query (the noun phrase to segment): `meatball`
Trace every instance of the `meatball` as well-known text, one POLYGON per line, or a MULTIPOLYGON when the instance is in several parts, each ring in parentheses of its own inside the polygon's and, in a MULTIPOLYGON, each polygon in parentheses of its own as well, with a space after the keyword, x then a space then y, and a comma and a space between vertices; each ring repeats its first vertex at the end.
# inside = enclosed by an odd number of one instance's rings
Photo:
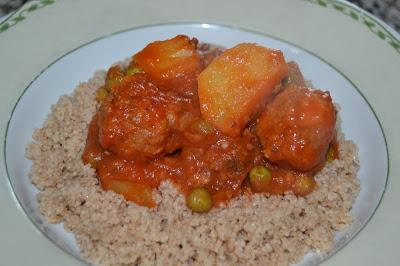
POLYGON ((113 89, 113 95, 103 103, 99 112, 99 141, 102 147, 111 151, 122 157, 133 159, 142 157, 153 158, 160 154, 172 151, 178 147, 169 123, 169 112, 167 96, 160 92, 156 86, 149 82, 145 74, 140 74, 132 77, 125 78, 117 87, 113 89))
POLYGON ((209 168, 215 171, 223 173, 237 173, 246 172, 248 165, 252 160, 252 153, 246 147, 246 142, 237 141, 237 139, 226 137, 222 137, 216 141, 216 143, 210 146, 205 155, 205 159, 209 168))
POLYGON ((263 146, 263 150, 265 157, 281 166, 290 168, 300 171, 310 171, 324 162, 326 152, 335 134, 336 111, 329 93, 294 85, 289 85, 286 89, 275 98, 266 108, 260 117, 257 126, 257 134, 263 146))

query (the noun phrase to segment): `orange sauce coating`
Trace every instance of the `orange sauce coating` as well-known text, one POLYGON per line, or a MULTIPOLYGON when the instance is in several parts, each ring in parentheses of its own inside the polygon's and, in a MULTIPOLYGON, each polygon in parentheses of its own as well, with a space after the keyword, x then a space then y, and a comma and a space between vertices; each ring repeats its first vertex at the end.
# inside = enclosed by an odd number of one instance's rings
MULTIPOLYGON (((207 67, 202 58, 190 49, 196 49, 197 42, 178 35, 177 44, 181 52, 177 55, 173 53, 174 43, 169 43, 164 47, 175 59, 170 63, 163 63, 160 74, 150 60, 159 61, 161 50, 154 46, 137 54, 134 58, 146 65, 145 71, 134 75, 127 75, 125 70, 118 67, 111 67, 107 75, 106 84, 102 90, 107 90, 107 96, 101 100, 101 106, 90 124, 85 149, 82 157, 84 164, 89 164, 96 169, 103 188, 120 193, 127 199, 148 207, 154 207, 155 203, 151 197, 151 190, 157 188, 163 180, 171 180, 186 196, 192 188, 205 187, 210 193, 215 207, 246 191, 251 191, 247 184, 248 173, 254 166, 263 165, 268 167, 272 174, 272 181, 267 190, 263 191, 272 194, 282 194, 287 191, 303 196, 311 192, 316 185, 312 175, 313 169, 307 165, 307 171, 299 172, 302 168, 286 167, 266 159, 264 148, 257 133, 255 121, 251 122, 237 137, 224 134, 202 118, 197 93, 197 85, 194 81, 202 68, 207 67), (299 190, 298 183, 306 176, 311 187, 309 191, 299 190), (185 55, 190 64, 185 64, 185 55)), ((324 145, 316 164, 321 165, 326 152, 324 145)), ((330 139, 325 141, 329 144, 333 136, 327 134, 330 139)), ((202 57, 210 61, 210 54, 202 57)))

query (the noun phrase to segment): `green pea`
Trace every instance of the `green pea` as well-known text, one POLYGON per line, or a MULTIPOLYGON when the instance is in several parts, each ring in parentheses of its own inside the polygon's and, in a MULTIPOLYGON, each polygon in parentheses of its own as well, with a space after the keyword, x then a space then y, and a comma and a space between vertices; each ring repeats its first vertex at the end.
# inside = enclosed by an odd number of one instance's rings
POLYGON ((114 77, 116 78, 111 78, 106 80, 106 84, 105 88, 106 87, 108 91, 111 91, 111 88, 119 84, 120 83, 121 83, 122 78, 118 77, 114 77))
POLYGON ((124 73, 121 68, 122 67, 116 66, 112 66, 108 71, 106 78, 105 87, 107 91, 111 91, 113 87, 121 83, 124 77, 124 73))
POLYGON ((210 134, 213 130, 213 126, 211 124, 204 120, 200 120, 196 123, 196 127, 197 131, 198 131, 203 134, 210 134))
POLYGON ((126 75, 131 76, 132 76, 139 73, 144 73, 143 69, 137 66, 129 66, 126 71, 126 75))
POLYGON ((298 176, 296 181, 293 187, 293 191, 296 195, 301 196, 305 196, 309 194, 314 190, 316 186, 316 182, 314 178, 312 176, 306 175, 301 175, 299 176, 298 176))
POLYGON ((89 163, 92 168, 96 169, 99 161, 101 160, 101 155, 99 154, 90 153, 89 156, 89 163))
POLYGON ((272 180, 272 176, 268 168, 264 166, 256 166, 251 169, 251 170, 249 174, 250 184, 253 189, 257 192, 265 192, 272 180))
POLYGON ((331 147, 329 147, 329 148, 326 155, 326 161, 329 162, 333 162, 331 161, 335 160, 335 152, 333 148, 331 147))
POLYGON ((204 188, 200 187, 201 188, 196 188, 192 189, 187 197, 186 202, 187 206, 194 212, 202 213, 207 212, 212 208, 212 198, 210 193, 204 188))
POLYGON ((96 97, 97 101, 101 102, 105 101, 108 96, 109 93, 105 87, 101 87, 97 90, 96 97))

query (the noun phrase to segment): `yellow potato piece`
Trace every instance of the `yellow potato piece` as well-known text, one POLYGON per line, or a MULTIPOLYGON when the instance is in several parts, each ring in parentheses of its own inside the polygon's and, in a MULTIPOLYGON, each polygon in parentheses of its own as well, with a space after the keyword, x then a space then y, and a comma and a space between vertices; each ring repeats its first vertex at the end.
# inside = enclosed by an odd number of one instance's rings
POLYGON ((157 41, 149 44, 144 49, 133 56, 133 61, 148 74, 155 83, 163 89, 172 90, 187 95, 191 95, 195 93, 197 75, 200 71, 200 58, 197 52, 197 40, 184 35, 179 35, 174 38, 162 41, 157 41))
POLYGON ((149 185, 134 183, 129 181, 121 180, 105 179, 101 181, 102 188, 106 190, 111 190, 117 193, 122 195, 126 200, 132 201, 140 205, 145 206, 151 208, 156 206, 156 205, 152 197, 152 189, 149 185))
POLYGON ((252 118, 262 110, 266 102, 271 95, 275 87, 288 73, 288 67, 281 51, 262 47, 255 44, 244 43, 227 50, 213 61, 206 69, 201 72, 198 78, 198 91, 201 113, 204 119, 214 125, 217 129, 230 136, 237 136, 252 118))

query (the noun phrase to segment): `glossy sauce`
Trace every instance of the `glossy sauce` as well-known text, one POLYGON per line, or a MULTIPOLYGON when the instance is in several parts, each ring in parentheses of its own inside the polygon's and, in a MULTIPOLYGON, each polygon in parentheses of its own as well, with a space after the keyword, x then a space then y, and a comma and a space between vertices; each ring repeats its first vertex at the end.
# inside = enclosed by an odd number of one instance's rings
MULTIPOLYGON (((238 136, 232 137, 222 133, 202 118, 196 93, 196 84, 186 70, 184 77, 169 70, 169 76, 162 80, 154 79, 153 70, 148 70, 152 74, 140 73, 130 76, 125 74, 126 70, 116 67, 111 67, 107 75, 106 86, 99 90, 106 91, 106 97, 102 97, 100 108, 90 124, 85 148, 82 158, 85 164, 89 164, 96 169, 103 188, 110 189, 122 194, 127 199, 148 207, 155 207, 155 202, 149 198, 149 191, 159 186, 162 181, 171 180, 186 196, 192 188, 204 187, 211 193, 214 207, 228 201, 241 193, 251 191, 248 185, 247 177, 249 172, 254 166, 263 165, 269 168, 273 177, 271 184, 265 192, 272 194, 282 194, 287 191, 292 191, 296 194, 304 195, 296 192, 296 182, 300 177, 307 176, 313 180, 312 171, 301 172, 281 167, 265 158, 262 145, 256 131, 256 125, 252 122, 238 136), (181 82, 185 86, 174 90, 169 87, 172 83, 178 87, 181 82), (179 75, 178 81, 173 83, 173 75, 179 75), (183 79, 191 82, 182 82, 183 79), (182 93, 183 90, 191 93, 182 93)), ((200 58, 200 65, 192 62, 189 66, 195 76, 210 62, 210 53, 200 58)), ((148 54, 139 54, 136 58, 148 56, 148 54)))

